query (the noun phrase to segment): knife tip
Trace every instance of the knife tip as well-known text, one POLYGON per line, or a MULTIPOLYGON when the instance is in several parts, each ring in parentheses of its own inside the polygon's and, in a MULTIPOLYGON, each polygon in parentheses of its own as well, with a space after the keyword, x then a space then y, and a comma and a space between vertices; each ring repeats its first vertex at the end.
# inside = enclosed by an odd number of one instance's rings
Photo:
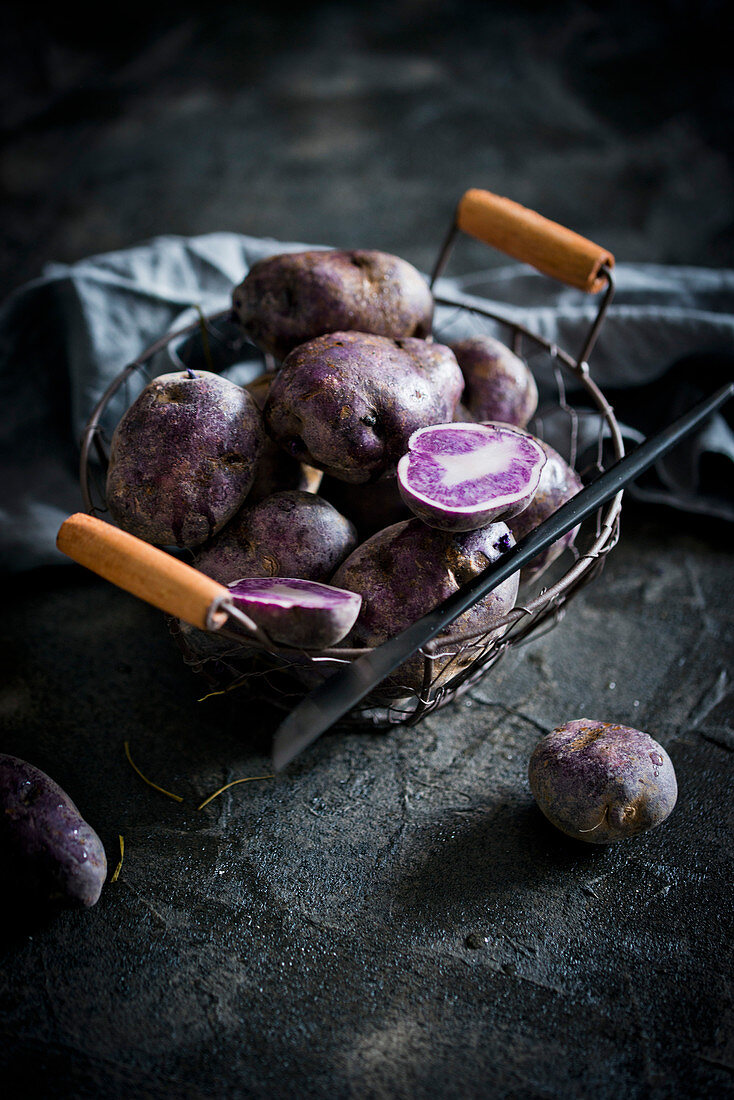
POLYGON ((280 743, 276 737, 273 743, 271 755, 271 763, 273 771, 277 774, 283 771, 293 759, 293 754, 285 746, 280 743))

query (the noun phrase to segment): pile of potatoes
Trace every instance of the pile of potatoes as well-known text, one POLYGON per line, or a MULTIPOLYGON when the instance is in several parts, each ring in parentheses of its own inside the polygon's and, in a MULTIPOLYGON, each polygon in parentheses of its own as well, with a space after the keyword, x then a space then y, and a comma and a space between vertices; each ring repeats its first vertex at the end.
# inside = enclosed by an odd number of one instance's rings
MULTIPOLYGON (((233 293, 233 312, 249 338, 280 365, 245 388, 211 372, 187 370, 154 378, 122 418, 112 440, 106 495, 111 516, 121 527, 154 544, 193 548, 195 566, 225 585, 246 578, 284 578, 317 583, 320 591, 309 600, 328 599, 327 585, 362 596, 358 616, 335 641, 355 647, 375 646, 407 626, 481 571, 582 487, 577 474, 544 442, 537 467, 543 467, 530 503, 514 516, 511 511, 473 529, 456 531, 412 514, 396 473, 416 433, 435 425, 502 423, 529 437, 525 429, 537 406, 537 388, 527 366, 500 342, 483 335, 448 347, 430 339, 434 300, 424 278, 405 261, 378 251, 317 251, 283 254, 256 263, 233 293)), ((444 637, 491 630, 515 603, 520 577, 514 576, 455 621, 444 637)), ((394 682, 410 692, 421 690, 424 659, 416 656, 399 671, 394 682)), ((571 541, 568 535, 528 569, 536 577, 571 541)), ((436 662, 434 684, 457 669, 448 657, 436 662)), ((297 602, 293 606, 294 637, 304 646, 297 602)))

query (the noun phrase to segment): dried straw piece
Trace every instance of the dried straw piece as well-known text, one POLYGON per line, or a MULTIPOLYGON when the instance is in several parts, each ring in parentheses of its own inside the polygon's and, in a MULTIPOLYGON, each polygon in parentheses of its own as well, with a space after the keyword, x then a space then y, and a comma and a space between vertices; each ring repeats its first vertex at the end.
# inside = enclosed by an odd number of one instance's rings
POLYGON ((205 799, 196 809, 201 811, 205 806, 222 793, 231 787, 238 784, 253 781, 274 778, 274 774, 267 774, 269 775, 246 777, 237 779, 225 785, 205 799))
POLYGON ((121 871, 124 859, 124 839, 122 835, 119 835, 120 853, 120 858, 115 870, 110 880, 110 884, 116 882, 121 871))
POLYGON ((144 775, 133 761, 130 754, 129 746, 129 742, 125 740, 124 747, 127 759, 133 769, 146 784, 174 800, 180 803, 184 801, 182 796, 176 794, 166 790, 150 780, 144 775))

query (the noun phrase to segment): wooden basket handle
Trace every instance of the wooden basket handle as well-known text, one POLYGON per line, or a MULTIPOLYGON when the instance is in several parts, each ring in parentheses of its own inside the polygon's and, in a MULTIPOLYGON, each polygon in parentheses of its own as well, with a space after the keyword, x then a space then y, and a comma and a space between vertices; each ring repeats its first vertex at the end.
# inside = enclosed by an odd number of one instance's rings
POLYGON ((543 273, 589 293, 596 293, 604 287, 606 280, 601 270, 603 266, 614 267, 614 257, 611 253, 572 231, 551 221, 513 201, 484 190, 470 188, 460 199, 456 213, 456 226, 464 232, 520 261, 528 263, 543 273))
POLYGON ((86 513, 75 513, 62 524, 57 537, 57 546, 64 554, 118 586, 158 608, 202 630, 212 630, 224 626, 228 614, 220 608, 222 601, 230 599, 230 590, 176 558, 140 539, 86 513))

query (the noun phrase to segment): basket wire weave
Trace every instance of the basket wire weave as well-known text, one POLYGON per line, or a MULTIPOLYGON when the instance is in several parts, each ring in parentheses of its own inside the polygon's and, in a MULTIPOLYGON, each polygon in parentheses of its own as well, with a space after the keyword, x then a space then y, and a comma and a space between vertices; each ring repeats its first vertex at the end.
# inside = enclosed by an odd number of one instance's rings
MULTIPOLYGON (((582 526, 575 541, 545 573, 543 587, 520 586, 520 602, 487 632, 455 635, 449 642, 437 638, 422 649, 423 679, 420 691, 382 686, 348 716, 348 722, 411 725, 474 685, 509 650, 545 633, 563 618, 569 600, 601 571, 605 557, 618 541, 621 493, 582 526)), ((612 408, 590 375, 587 361, 614 292, 611 268, 601 268, 606 287, 596 316, 577 357, 513 320, 485 307, 478 299, 465 300, 433 294, 438 309, 434 338, 447 343, 466 335, 492 334, 501 338, 537 374, 554 379, 555 397, 546 399, 527 428, 543 438, 543 426, 548 417, 565 423, 565 446, 555 445, 572 467, 577 467, 580 424, 587 417, 596 429, 595 455, 585 451, 585 466, 578 471, 585 481, 603 470, 603 442, 609 438, 614 461, 624 455, 622 437, 612 408), (584 405, 572 404, 568 396, 568 381, 584 396, 584 405)), ((228 310, 200 319, 157 340, 119 373, 99 400, 85 429, 81 448, 80 480, 86 510, 94 516, 106 513, 104 490, 111 435, 119 418, 150 379, 165 371, 198 367, 218 371, 244 385, 274 364, 248 341, 228 310)), ((306 652, 272 644, 245 616, 230 615, 230 620, 216 632, 203 632, 169 618, 169 626, 187 664, 208 678, 211 694, 246 687, 250 697, 262 699, 287 710, 322 679, 367 650, 343 648, 306 652)), ((431 281, 432 288, 445 265, 456 233, 453 229, 441 251, 431 281)))

